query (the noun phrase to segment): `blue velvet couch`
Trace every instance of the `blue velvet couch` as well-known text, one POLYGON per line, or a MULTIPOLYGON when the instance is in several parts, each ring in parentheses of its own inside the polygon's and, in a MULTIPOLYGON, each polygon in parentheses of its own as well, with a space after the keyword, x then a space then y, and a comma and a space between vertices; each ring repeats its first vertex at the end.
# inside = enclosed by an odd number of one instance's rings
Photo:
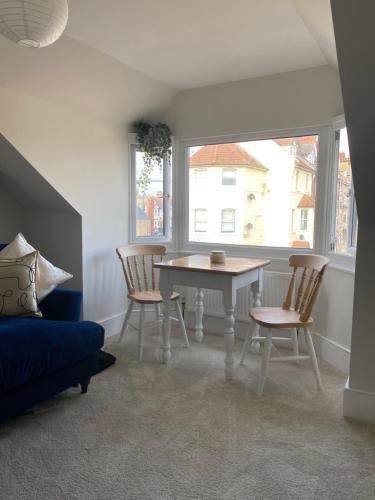
POLYGON ((82 297, 81 292, 63 289, 56 289, 39 304, 44 318, 28 317, 0 317, 0 422, 23 413, 48 398, 71 387, 80 385, 82 392, 86 392, 90 377, 98 372, 98 354, 104 343, 104 330, 99 324, 89 321, 79 321, 82 297))

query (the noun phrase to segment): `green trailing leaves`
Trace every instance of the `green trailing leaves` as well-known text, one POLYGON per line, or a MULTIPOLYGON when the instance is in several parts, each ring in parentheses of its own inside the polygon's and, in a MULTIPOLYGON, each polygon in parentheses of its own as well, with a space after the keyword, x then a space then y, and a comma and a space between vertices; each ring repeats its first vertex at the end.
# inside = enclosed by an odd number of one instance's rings
POLYGON ((164 159, 169 159, 171 154, 171 130, 166 124, 160 123, 152 125, 142 121, 138 121, 134 123, 134 127, 137 137, 137 141, 144 156, 144 166, 139 176, 138 175, 137 185, 144 194, 151 182, 151 173, 155 165, 156 165, 162 168, 164 159))

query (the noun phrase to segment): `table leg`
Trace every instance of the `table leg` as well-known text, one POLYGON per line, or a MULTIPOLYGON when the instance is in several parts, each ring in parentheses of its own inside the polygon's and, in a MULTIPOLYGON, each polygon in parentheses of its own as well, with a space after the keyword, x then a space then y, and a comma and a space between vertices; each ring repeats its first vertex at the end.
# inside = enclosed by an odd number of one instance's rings
MULTIPOLYGON (((251 284, 253 300, 252 303, 252 307, 261 307, 261 298, 263 287, 263 272, 261 268, 259 271, 259 279, 251 284)), ((252 342, 251 344, 250 351, 256 354, 260 354, 260 342, 252 342)), ((257 337, 260 335, 260 327, 257 323, 252 330, 252 336, 257 337)))
POLYGON ((201 342, 203 339, 203 323, 204 301, 204 296, 203 289, 201 288, 197 288, 196 294, 195 315, 196 313, 195 332, 195 337, 198 342, 201 342))
POLYGON ((163 363, 167 364, 171 358, 170 343, 171 322, 170 319, 171 297, 173 290, 173 286, 169 282, 168 273, 161 269, 159 284, 160 288, 160 292, 163 300, 162 311, 163 316, 162 323, 162 357, 163 363))
POLYGON ((234 329, 235 320, 234 315, 234 311, 236 299, 236 294, 232 292, 228 293, 224 292, 223 303, 225 311, 225 320, 224 341, 226 354, 225 355, 225 375, 227 380, 233 379, 233 366, 234 362, 233 358, 234 340, 235 340, 234 329))

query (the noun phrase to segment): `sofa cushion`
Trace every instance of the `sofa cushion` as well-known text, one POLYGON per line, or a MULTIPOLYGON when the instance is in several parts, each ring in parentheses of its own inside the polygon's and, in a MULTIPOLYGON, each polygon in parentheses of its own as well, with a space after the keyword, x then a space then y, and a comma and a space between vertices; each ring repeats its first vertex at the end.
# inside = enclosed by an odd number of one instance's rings
POLYGON ((39 252, 35 251, 20 258, 0 258, 0 316, 42 316, 38 307, 36 289, 36 280, 38 253, 39 252))
MULTIPOLYGON (((43 300, 57 286, 73 277, 71 274, 55 266, 46 259, 38 252, 37 262, 36 281, 37 297, 39 301, 43 300)), ((21 257, 37 250, 33 246, 28 243, 22 233, 18 233, 14 240, 4 248, 0 250, 0 259, 17 258, 21 257)))
POLYGON ((70 322, 49 320, 37 318, 25 318, 5 317, 0 319, 0 393, 4 393, 37 378, 54 372, 75 363, 100 350, 104 342, 104 330, 99 324, 88 321, 70 322))

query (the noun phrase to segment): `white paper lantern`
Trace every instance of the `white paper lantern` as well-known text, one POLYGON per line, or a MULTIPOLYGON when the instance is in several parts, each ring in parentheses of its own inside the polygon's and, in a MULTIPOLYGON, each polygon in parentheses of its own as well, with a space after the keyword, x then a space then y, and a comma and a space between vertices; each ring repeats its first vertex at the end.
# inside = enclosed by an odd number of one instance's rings
POLYGON ((0 33, 10 40, 24 47, 38 48, 48 46, 57 40, 62 34, 65 29, 68 18, 68 5, 67 0, 0 0, 0 33))

